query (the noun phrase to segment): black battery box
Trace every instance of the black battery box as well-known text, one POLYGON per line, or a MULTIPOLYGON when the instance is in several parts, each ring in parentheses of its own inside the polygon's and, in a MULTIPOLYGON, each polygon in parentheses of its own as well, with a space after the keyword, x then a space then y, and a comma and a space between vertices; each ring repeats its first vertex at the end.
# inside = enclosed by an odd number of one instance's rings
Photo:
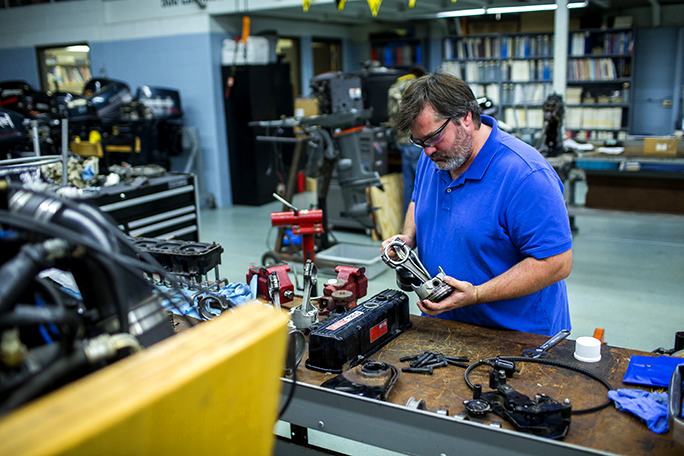
POLYGON ((318 371, 340 373, 345 368, 355 366, 410 327, 412 323, 409 316, 409 300, 406 294, 397 290, 387 289, 337 317, 327 319, 309 334, 309 357, 305 364, 307 368, 318 371))

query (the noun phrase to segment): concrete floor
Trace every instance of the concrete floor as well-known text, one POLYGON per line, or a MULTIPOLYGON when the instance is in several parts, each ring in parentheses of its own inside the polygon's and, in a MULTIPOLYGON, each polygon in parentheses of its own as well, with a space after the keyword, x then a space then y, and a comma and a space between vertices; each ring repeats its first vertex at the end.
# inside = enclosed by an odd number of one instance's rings
MULTIPOLYGON (((574 216, 578 230, 573 237, 573 270, 567 281, 572 323, 571 339, 592 334, 597 327, 605 330, 605 343, 613 346, 648 351, 661 347, 673 348, 675 331, 684 331, 684 216, 644 215, 630 213, 580 210, 581 214, 574 216)), ((281 210, 281 203, 273 202, 260 207, 233 206, 228 208, 203 209, 201 213, 201 241, 221 243, 225 250, 222 256, 221 275, 232 282, 243 282, 250 266, 259 265, 262 254, 274 248, 276 231, 270 227, 270 212, 281 210)), ((309 430, 309 443, 350 455, 389 456, 399 454, 319 432, 309 430)), ((368 298, 387 288, 396 288, 394 272, 386 266, 384 272, 369 280, 368 298)), ((380 242, 375 242, 364 232, 332 231, 339 242, 373 246, 379 250, 380 242)), ((289 425, 279 421, 274 430, 277 435, 289 437, 289 425)), ((307 195, 297 195, 293 204, 305 209, 310 200, 307 195)), ((319 274, 319 283, 335 276, 319 274)), ((411 313, 419 314, 415 301, 411 306, 411 313)))

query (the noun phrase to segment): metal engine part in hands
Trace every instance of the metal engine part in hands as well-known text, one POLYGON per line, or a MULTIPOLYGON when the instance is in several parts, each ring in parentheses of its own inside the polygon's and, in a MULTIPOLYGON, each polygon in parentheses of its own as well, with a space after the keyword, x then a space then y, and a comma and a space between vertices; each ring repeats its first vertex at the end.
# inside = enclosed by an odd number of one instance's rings
POLYGON ((436 276, 431 278, 429 273, 420 261, 415 253, 399 237, 387 245, 381 256, 384 262, 389 266, 397 270, 397 283, 402 290, 415 292, 421 301, 428 300, 432 302, 438 302, 444 299, 452 293, 454 289, 444 281, 446 275, 440 266, 439 272, 436 276), (399 259, 395 260, 390 257, 390 251, 399 259))
POLYGON ((290 313, 292 321, 299 330, 306 330, 318 321, 318 309, 311 303, 311 293, 317 281, 317 268, 311 260, 308 259, 304 267, 304 292, 301 305, 294 307, 290 313))

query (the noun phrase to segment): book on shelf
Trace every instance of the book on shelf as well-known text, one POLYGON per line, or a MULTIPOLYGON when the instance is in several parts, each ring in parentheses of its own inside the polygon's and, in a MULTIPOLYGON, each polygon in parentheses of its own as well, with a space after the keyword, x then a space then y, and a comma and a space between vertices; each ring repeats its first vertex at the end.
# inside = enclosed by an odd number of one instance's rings
MULTIPOLYGON (((626 77, 625 73, 620 73, 616 68, 615 63, 612 58, 600 58, 596 59, 570 59, 568 63, 568 81, 609 81, 617 79, 619 77, 626 77)), ((626 67, 620 71, 626 71, 626 67)))
POLYGON ((542 128, 544 122, 543 109, 539 108, 528 109, 526 108, 504 108, 504 122, 515 128, 542 128))
POLYGON ((633 39, 631 31, 609 32, 610 31, 590 33, 586 31, 572 33, 569 42, 569 53, 571 57, 577 57, 595 55, 614 55, 631 54, 633 50, 633 39))
POLYGON ((508 84, 504 83, 501 88, 501 102, 506 105, 510 104, 519 105, 542 105, 549 95, 553 93, 553 85, 549 83, 515 84, 512 83, 508 84))
POLYGON ((459 59, 469 59, 476 58, 480 59, 491 58, 496 58, 499 53, 499 41, 497 37, 466 37, 457 39, 446 39, 445 50, 445 57, 448 59, 454 58, 459 59))
POLYGON ((553 61, 550 59, 541 59, 537 60, 507 60, 502 62, 502 78, 504 81, 521 82, 526 82, 538 80, 543 81, 550 81, 552 76, 553 68, 553 61))
POLYGON ((527 35, 525 36, 506 36, 501 38, 500 49, 500 53, 496 54, 505 59, 510 58, 523 58, 548 57, 553 54, 553 37, 550 35, 527 35))
POLYGON ((371 46, 371 60, 379 61, 385 66, 391 67, 394 66, 406 66, 414 64, 422 64, 422 57, 421 46, 407 43, 393 43, 383 46, 371 46))
POLYGON ((565 126, 569 129, 586 129, 617 130, 622 128, 622 108, 618 107, 603 107, 599 108, 589 107, 572 107, 566 109, 565 120, 565 126))
POLYGON ((567 87, 566 89, 565 104, 582 104, 582 95, 583 89, 580 87, 567 87))

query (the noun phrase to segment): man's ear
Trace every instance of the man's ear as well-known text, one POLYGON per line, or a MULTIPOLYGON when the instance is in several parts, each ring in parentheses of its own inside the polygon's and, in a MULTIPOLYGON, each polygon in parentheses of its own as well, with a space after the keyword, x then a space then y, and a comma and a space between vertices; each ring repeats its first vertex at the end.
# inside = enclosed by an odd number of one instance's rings
POLYGON ((465 127, 468 127, 472 125, 473 123, 472 112, 469 111, 468 114, 460 119, 461 124, 465 127))

